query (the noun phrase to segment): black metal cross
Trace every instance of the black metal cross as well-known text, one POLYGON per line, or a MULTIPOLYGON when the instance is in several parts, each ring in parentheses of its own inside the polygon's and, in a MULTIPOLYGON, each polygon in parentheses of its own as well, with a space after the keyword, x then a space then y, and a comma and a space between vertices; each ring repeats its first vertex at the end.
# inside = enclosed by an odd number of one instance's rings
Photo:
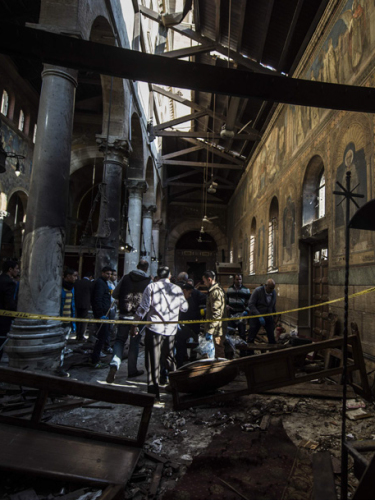
POLYGON ((342 417, 341 444, 341 500, 347 500, 348 465, 348 451, 345 445, 346 435, 346 410, 347 388, 347 360, 348 354, 347 349, 348 327, 348 296, 349 274, 349 247, 350 243, 349 234, 350 230, 349 226, 350 214, 350 202, 353 202, 358 209, 359 207, 354 198, 364 198, 363 194, 354 194, 353 192, 359 185, 355 186, 352 190, 350 189, 351 179, 351 171, 346 171, 346 188, 344 188, 340 182, 336 182, 343 191, 333 191, 333 194, 343 196, 343 199, 338 203, 337 207, 346 199, 345 241, 345 286, 344 293, 345 299, 344 320, 343 343, 343 370, 342 374, 343 388, 342 417))

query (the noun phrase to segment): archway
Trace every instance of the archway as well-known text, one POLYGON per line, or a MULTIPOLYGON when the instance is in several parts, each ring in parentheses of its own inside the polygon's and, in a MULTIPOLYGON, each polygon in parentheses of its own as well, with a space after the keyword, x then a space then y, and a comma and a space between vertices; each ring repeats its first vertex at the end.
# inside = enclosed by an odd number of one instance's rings
POLYGON ((27 194, 23 191, 17 190, 10 196, 7 207, 8 216, 4 220, 2 232, 2 255, 8 257, 19 259, 21 257, 24 228, 25 223, 28 198, 27 194))
POLYGON ((175 266, 176 274, 182 271, 186 271, 192 279, 196 282, 200 281, 205 270, 215 270, 215 264, 217 260, 217 245, 213 237, 209 234, 195 230, 187 232, 180 237, 176 243, 175 248, 175 266))

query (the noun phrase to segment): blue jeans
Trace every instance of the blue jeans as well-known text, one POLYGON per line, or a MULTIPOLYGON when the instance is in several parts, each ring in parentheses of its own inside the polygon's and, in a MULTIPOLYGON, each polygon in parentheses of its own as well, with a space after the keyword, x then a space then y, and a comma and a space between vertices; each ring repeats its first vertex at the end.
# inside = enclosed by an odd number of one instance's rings
MULTIPOLYGON (((121 365, 124 348, 130 332, 131 325, 125 324, 118 325, 116 339, 113 348, 113 357, 110 363, 110 366, 116 366, 118 371, 121 365)), ((129 351, 128 358, 128 375, 134 375, 137 371, 137 361, 139 349, 139 344, 142 336, 138 334, 138 335, 134 337, 130 337, 129 351)))
POLYGON ((98 363, 100 359, 100 355, 101 351, 104 346, 109 334, 109 324, 107 323, 102 323, 99 328, 97 334, 97 340, 94 347, 92 354, 92 361, 93 365, 98 363))

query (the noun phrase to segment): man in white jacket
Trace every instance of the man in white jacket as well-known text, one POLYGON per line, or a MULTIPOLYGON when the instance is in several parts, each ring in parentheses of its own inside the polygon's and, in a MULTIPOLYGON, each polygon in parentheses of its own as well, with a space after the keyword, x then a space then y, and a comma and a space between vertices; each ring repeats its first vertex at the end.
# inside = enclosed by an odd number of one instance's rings
MULTIPOLYGON (((176 366, 173 351, 175 337, 177 329, 177 324, 166 324, 163 322, 178 321, 179 313, 188 311, 188 304, 187 300, 192 291, 184 290, 170 282, 170 272, 168 267, 159 267, 157 271, 158 281, 149 284, 144 291, 142 299, 135 316, 135 321, 138 321, 145 317, 146 321, 152 321, 152 325, 147 325, 145 336, 145 364, 147 372, 147 376, 148 392, 156 395, 156 399, 160 399, 159 385, 160 369, 161 365, 169 371, 174 371, 176 366)), ((131 329, 131 335, 135 335, 139 334, 138 327, 134 324, 131 329)))

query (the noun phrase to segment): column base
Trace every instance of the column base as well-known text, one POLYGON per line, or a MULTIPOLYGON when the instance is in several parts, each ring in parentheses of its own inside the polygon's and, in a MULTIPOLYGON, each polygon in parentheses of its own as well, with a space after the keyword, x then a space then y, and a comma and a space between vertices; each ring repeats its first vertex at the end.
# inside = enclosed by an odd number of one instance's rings
POLYGON ((61 361, 61 353, 65 346, 66 332, 63 327, 62 323, 48 323, 38 320, 15 320, 8 335, 9 340, 4 349, 9 358, 9 368, 27 369, 31 371, 41 371, 53 373, 60 365, 61 361))

